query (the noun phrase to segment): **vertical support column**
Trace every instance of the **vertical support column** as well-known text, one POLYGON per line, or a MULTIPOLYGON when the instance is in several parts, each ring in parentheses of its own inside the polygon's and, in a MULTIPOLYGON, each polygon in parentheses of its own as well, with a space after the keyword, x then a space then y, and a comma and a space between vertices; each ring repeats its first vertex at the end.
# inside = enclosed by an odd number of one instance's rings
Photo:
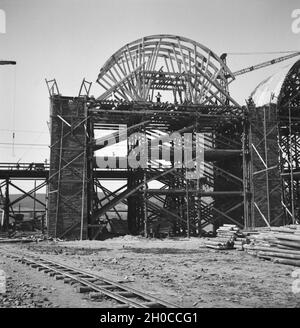
POLYGON ((5 193, 5 199, 4 216, 4 222, 3 229, 4 231, 8 231, 9 221, 9 212, 10 214, 9 205, 10 201, 9 200, 9 178, 7 177, 5 181, 6 182, 5 185, 6 186, 5 193))
POLYGON ((186 212, 187 228, 187 238, 190 238, 190 221, 189 204, 189 183, 188 185, 189 180, 187 178, 187 168, 185 171, 185 179, 186 195, 186 212))
POLYGON ((87 186, 89 182, 86 178, 87 164, 87 151, 88 137, 86 125, 87 121, 86 98, 75 98, 56 96, 51 96, 51 137, 50 160, 49 189, 48 231, 48 234, 53 237, 72 239, 87 239, 88 212, 87 209, 87 186))
POLYGON ((270 216, 270 199, 269 180, 269 175, 268 156, 268 149, 267 130, 267 119, 266 115, 267 107, 264 107, 264 114, 263 127, 264 133, 263 131, 264 139, 264 154, 266 169, 265 175, 266 179, 266 189, 267 209, 267 219, 270 224, 271 219, 270 216))
POLYGON ((148 211, 147 194, 147 188, 148 190, 147 181, 147 175, 145 170, 144 172, 144 188, 143 192, 144 204, 144 236, 147 237, 148 237, 148 211))
POLYGON ((288 140, 289 146, 289 156, 290 176, 290 180, 291 190, 290 194, 291 204, 292 222, 294 225, 295 221, 295 215, 294 196, 294 181, 293 162, 293 145, 292 136, 293 132, 292 129, 291 110, 290 101, 288 106, 289 110, 289 142, 288 140))
POLYGON ((279 154, 278 137, 277 113, 275 106, 270 103, 269 106, 257 107, 253 105, 249 107, 250 113, 251 144, 250 145, 252 154, 251 159, 253 170, 252 176, 253 186, 254 224, 257 227, 261 226, 282 225, 284 221, 283 210, 280 204, 282 195, 281 188, 281 184, 280 171, 278 165, 279 154), (266 115, 268 109, 270 115, 266 115))
POLYGON ((93 236, 93 229, 89 228, 89 224, 94 224, 92 215, 94 208, 94 201, 99 198, 95 197, 95 191, 97 193, 97 187, 95 185, 96 179, 94 176, 94 172, 93 149, 90 142, 92 140, 94 140, 94 119, 92 115, 87 115, 87 105, 85 102, 85 112, 87 116, 87 125, 86 123, 88 140, 87 141, 87 147, 86 162, 87 160, 86 177, 87 189, 86 200, 87 208, 86 210, 88 218, 87 237, 92 240, 93 236), (95 186, 96 187, 96 191, 94 190, 95 186))
POLYGON ((85 148, 83 156, 84 160, 83 164, 82 181, 81 201, 81 209, 80 228, 80 240, 83 240, 84 234, 84 223, 86 215, 86 204, 85 206, 86 200, 86 194, 87 188, 85 187, 86 183, 86 150, 85 148))
POLYGON ((34 192, 33 196, 34 198, 33 203, 34 201, 33 206, 33 218, 35 221, 36 217, 36 178, 34 181, 34 192))
POLYGON ((245 110, 243 129, 242 143, 243 161, 243 187, 244 209, 244 227, 245 229, 249 228, 253 228, 253 190, 252 186, 253 186, 252 178, 251 143, 251 126, 249 120, 249 112, 247 107, 245 110))
POLYGON ((200 184, 200 179, 198 176, 197 183, 197 198, 195 198, 195 199, 197 203, 197 208, 198 226, 198 234, 200 238, 202 234, 202 230, 201 213, 201 201, 200 184))
POLYGON ((42 232, 44 235, 45 231, 45 227, 48 227, 48 216, 49 200, 49 185, 48 176, 46 179, 46 191, 45 204, 46 202, 45 216, 43 216, 42 225, 42 232))

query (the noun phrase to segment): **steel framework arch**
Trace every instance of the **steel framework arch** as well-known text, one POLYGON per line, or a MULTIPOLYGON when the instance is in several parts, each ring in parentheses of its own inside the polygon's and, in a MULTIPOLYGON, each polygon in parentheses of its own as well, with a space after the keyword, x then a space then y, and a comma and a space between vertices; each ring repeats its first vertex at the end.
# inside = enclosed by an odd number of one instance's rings
MULTIPOLYGON (((262 120, 266 121, 265 128, 261 130, 261 135, 265 135, 265 139, 269 138, 272 134, 271 130, 277 129, 276 135, 273 135, 273 145, 276 155, 273 151, 273 157, 275 154, 274 162, 279 164, 279 172, 281 180, 281 202, 286 214, 284 223, 294 223, 299 220, 300 210, 300 133, 299 119, 300 115, 299 109, 300 103, 300 60, 298 60, 284 67, 275 74, 262 82, 258 86, 251 95, 251 97, 257 107, 261 109, 262 120), (265 112, 269 114, 267 117, 262 114, 265 112)), ((265 159, 267 151, 270 158, 271 147, 268 147, 261 152, 265 159)), ((270 185, 275 179, 271 177, 270 185)))
POLYGON ((230 96, 228 90, 228 84, 234 80, 234 76, 224 61, 208 48, 199 43, 187 38, 173 35, 152 35, 134 41, 124 46, 111 56, 100 70, 97 81, 104 91, 97 100, 103 100, 113 98, 117 100, 134 101, 152 101, 155 91, 167 92, 171 93, 172 98, 165 97, 172 103, 189 103, 205 105, 239 105, 230 96))
MULTIPOLYGON (((278 102, 278 106, 283 108, 288 106, 289 105, 292 107, 299 107, 300 103, 300 60, 298 60, 291 68, 285 78, 279 95, 278 102)), ((283 114, 285 113, 281 113, 279 114, 283 114)))

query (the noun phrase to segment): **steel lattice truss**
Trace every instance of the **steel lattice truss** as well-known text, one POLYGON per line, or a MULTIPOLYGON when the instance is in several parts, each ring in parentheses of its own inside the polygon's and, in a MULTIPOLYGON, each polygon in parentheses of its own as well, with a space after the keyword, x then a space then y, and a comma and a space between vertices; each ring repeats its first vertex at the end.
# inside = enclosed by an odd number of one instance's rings
POLYGON ((300 145, 300 61, 297 61, 292 67, 288 73, 281 88, 280 94, 278 98, 279 141, 281 149, 281 156, 280 161, 282 176, 283 200, 286 207, 287 215, 289 223, 294 218, 299 217, 300 211, 300 145))
POLYGON ((172 96, 172 100, 168 98, 172 103, 182 103, 186 102, 190 103, 206 105, 223 105, 227 104, 238 105, 230 96, 228 92, 228 85, 234 78, 233 74, 226 65, 225 62, 209 49, 199 43, 186 38, 170 35, 155 35, 142 38, 124 46, 109 58, 100 71, 97 81, 103 88, 105 92, 97 99, 102 100, 111 98, 112 96, 118 100, 137 101, 144 101, 153 100, 155 91, 168 91, 172 96))
POLYGON ((293 107, 299 107, 300 105, 300 61, 299 59, 292 67, 285 78, 283 85, 282 85, 280 93, 278 99, 279 112, 280 116, 284 116, 288 115, 288 106, 293 107))
MULTIPOLYGON (((180 235, 188 233, 199 235, 204 227, 219 222, 235 223, 242 227, 241 219, 243 208, 243 181, 241 169, 242 158, 241 153, 241 124, 243 117, 243 109, 239 107, 224 106, 179 105, 160 103, 138 103, 103 101, 97 100, 90 103, 88 107, 93 123, 93 129, 110 129, 114 131, 106 136, 107 140, 115 139, 117 135, 116 127, 121 123, 127 125, 127 133, 144 131, 149 142, 158 139, 162 141, 166 138, 165 133, 176 132, 182 134, 195 131, 205 133, 204 143, 206 160, 204 175, 202 179, 187 181, 185 169, 174 168, 174 148, 167 142, 163 142, 163 146, 170 151, 171 161, 161 166, 149 160, 147 169, 128 169, 104 170, 94 166, 94 195, 103 195, 95 198, 92 206, 93 212, 89 226, 94 231, 90 234, 91 238, 97 238, 101 232, 100 228, 102 224, 113 221, 113 225, 124 223, 124 208, 127 213, 128 230, 132 233, 146 233, 157 226, 170 224, 174 233, 180 235), (116 191, 112 191, 105 187, 105 180, 118 179, 123 180, 123 185, 116 191), (223 160, 234 159, 236 165, 224 168, 223 160), (153 181, 160 182, 160 187, 150 187, 153 181), (214 201, 216 197, 220 200, 214 201)), ((95 140, 93 150, 102 150, 110 144, 105 145, 103 137, 95 140)), ((106 158, 117 163, 126 159, 116 156, 106 158)))

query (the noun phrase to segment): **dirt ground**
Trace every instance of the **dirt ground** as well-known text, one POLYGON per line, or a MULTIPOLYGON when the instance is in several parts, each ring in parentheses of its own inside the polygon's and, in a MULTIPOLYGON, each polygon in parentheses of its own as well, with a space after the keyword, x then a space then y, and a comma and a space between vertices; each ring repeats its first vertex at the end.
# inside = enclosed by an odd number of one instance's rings
MULTIPOLYGON (((291 275, 296 268, 292 266, 276 264, 256 258, 242 251, 232 250, 214 250, 205 248, 203 238, 178 239, 145 239, 141 237, 126 236, 102 241, 44 242, 26 244, 0 245, 0 249, 4 247, 20 252, 25 251, 41 254, 47 258, 99 274, 112 280, 117 281, 183 307, 196 307, 200 308, 215 307, 300 307, 300 294, 292 294, 292 284, 294 280, 291 275)), ((0 295, 0 307, 113 307, 116 303, 107 299, 97 302, 90 301, 87 297, 77 293, 71 287, 44 274, 0 255, 0 268, 6 272, 8 288, 6 295, 0 295)))

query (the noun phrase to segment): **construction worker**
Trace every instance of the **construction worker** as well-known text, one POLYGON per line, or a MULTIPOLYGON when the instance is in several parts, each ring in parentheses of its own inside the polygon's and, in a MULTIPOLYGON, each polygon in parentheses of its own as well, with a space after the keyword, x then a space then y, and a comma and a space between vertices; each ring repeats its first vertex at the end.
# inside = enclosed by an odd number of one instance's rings
POLYGON ((157 103, 160 103, 161 101, 161 97, 162 97, 160 93, 158 92, 157 96, 156 94, 157 103))

